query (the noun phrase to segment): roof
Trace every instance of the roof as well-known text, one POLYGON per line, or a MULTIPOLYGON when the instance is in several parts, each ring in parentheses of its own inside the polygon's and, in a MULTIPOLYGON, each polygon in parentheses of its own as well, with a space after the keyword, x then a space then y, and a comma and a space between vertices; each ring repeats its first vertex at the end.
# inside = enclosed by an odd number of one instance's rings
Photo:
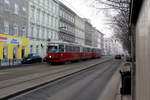
POLYGON ((59 2, 59 6, 63 7, 66 11, 67 10, 73 14, 76 15, 76 13, 70 8, 60 1, 59 2))

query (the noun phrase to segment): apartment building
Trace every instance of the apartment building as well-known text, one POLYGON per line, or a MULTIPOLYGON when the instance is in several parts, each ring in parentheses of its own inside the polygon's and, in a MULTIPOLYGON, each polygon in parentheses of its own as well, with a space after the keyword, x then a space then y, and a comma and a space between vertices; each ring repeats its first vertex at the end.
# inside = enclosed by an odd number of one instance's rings
POLYGON ((28 12, 28 0, 0 0, 0 66, 5 66, 18 64, 20 63, 22 58, 28 54, 28 43, 27 34, 28 26, 27 28, 28 12))
POLYGON ((17 36, 22 37, 26 37, 27 33, 27 27, 28 29, 27 25, 28 11, 28 0, 0 0, 0 33, 3 34, 17 36))
POLYGON ((96 30, 97 38, 98 36, 97 41, 97 47, 101 49, 103 52, 104 46, 104 34, 98 30, 96 30))
POLYGON ((85 23, 85 45, 92 46, 92 37, 93 27, 89 20, 88 19, 84 19, 85 23))
POLYGON ((74 43, 75 41, 75 18, 76 14, 69 8, 62 3, 60 1, 59 6, 59 19, 60 17, 59 24, 59 40, 63 41, 70 42, 74 43))
POLYGON ((29 0, 29 9, 28 26, 29 28, 27 37, 30 39, 30 47, 29 49, 30 53, 37 53, 41 55, 43 58, 46 54, 47 46, 47 43, 51 41, 58 40, 59 38, 58 26, 59 20, 59 6, 58 1, 54 0, 29 0))
POLYGON ((82 45, 85 45, 85 22, 82 18, 77 15, 76 17, 75 15, 75 42, 82 45))

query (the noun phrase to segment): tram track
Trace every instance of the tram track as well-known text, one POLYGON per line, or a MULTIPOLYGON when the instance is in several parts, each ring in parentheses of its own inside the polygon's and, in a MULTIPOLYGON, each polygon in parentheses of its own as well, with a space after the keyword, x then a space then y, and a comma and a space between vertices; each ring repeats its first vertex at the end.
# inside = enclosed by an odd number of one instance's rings
MULTIPOLYGON (((37 66, 38 65, 32 65, 34 66, 30 65, 31 66, 27 65, 28 66, 30 67, 24 67, 24 64, 22 68, 22 66, 17 68, 13 68, 4 70, 0 70, 0 75, 1 73, 0 77, 0 81, 3 81, 16 78, 21 77, 23 77, 28 75, 37 74, 35 73, 49 72, 51 69, 51 71, 55 71, 59 69, 71 68, 72 67, 77 67, 83 64, 86 65, 84 64, 88 64, 87 62, 89 61, 88 59, 88 61, 73 63, 71 63, 63 65, 59 65, 51 66, 50 64, 50 66, 47 64, 41 64, 37 66)), ((93 60, 94 59, 90 60, 90 62, 94 63, 95 61, 99 61, 97 60, 99 59, 93 60)), ((99 60, 108 60, 106 59, 102 58, 99 60)))
MULTIPOLYGON (((106 85, 108 80, 109 80, 114 72, 118 69, 118 64, 119 66, 121 62, 119 61, 111 61, 109 62, 108 62, 96 65, 88 69, 83 70, 73 74, 67 76, 42 86, 32 90, 24 93, 15 97, 14 97, 9 100, 27 100, 25 99, 32 100, 37 100, 38 97, 39 99, 40 100, 77 100, 88 100, 84 98, 86 98, 87 97, 82 98, 82 94, 85 93, 85 94, 89 94, 90 91, 91 93, 96 96, 93 98, 95 98, 102 92, 106 85), (100 86, 100 89, 98 89, 95 95, 95 87, 97 87, 98 81, 102 80, 105 82, 100 82, 99 84, 103 84, 103 86, 100 86), (62 96, 65 95, 67 96, 62 96), (73 88, 73 92, 72 90, 73 88), (104 84, 105 83, 105 86, 104 84)), ((90 100, 97 100, 92 98, 91 99, 87 99, 90 100)))
POLYGON ((91 68, 92 68, 98 64, 100 64, 111 61, 113 59, 108 59, 110 60, 106 60, 104 61, 93 65, 79 70, 79 69, 79 67, 72 68, 68 68, 54 73, 48 74, 46 74, 42 76, 32 79, 16 83, 17 84, 13 84, 3 87, 1 87, 0 90, 2 89, 16 85, 17 85, 27 82, 36 80, 43 79, 45 77, 50 76, 55 74, 60 73, 66 72, 71 70, 72 71, 73 70, 78 69, 78 71, 72 72, 73 73, 68 73, 68 74, 57 77, 57 78, 43 83, 29 88, 24 89, 15 93, 2 97, 0 97, 0 99, 5 100, 6 100, 19 95, 27 92, 38 88, 50 83, 61 79, 74 74, 82 71, 87 70, 91 68))

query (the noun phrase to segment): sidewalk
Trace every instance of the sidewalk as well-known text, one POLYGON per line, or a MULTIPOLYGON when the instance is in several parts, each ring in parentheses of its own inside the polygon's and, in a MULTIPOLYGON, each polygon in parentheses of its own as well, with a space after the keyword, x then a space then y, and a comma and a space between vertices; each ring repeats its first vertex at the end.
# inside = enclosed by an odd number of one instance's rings
POLYGON ((120 83, 120 84, 118 88, 118 92, 116 94, 116 99, 114 100, 132 100, 131 95, 122 95, 120 94, 121 82, 120 83))
POLYGON ((120 67, 120 69, 119 67, 117 71, 116 71, 107 85, 107 87, 105 87, 104 91, 100 96, 98 100, 132 100, 130 95, 127 95, 123 96, 120 94, 121 82, 121 76, 119 72, 119 71, 122 67, 124 63, 123 61, 120 67))

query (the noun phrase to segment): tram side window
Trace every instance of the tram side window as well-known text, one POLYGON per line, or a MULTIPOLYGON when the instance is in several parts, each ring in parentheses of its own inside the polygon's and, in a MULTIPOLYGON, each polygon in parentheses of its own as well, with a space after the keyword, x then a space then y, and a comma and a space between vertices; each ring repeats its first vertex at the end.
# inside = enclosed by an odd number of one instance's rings
POLYGON ((64 45, 59 45, 59 50, 60 52, 64 52, 64 45))
POLYGON ((92 49, 92 53, 94 53, 94 49, 92 49))
POLYGON ((70 46, 70 52, 74 52, 74 47, 72 46, 70 46))
POLYGON ((76 52, 76 47, 74 45, 72 48, 72 52, 76 52))
POLYGON ((66 46, 66 52, 70 52, 70 46, 66 46))
POLYGON ((91 48, 88 48, 88 52, 91 52, 91 48))
POLYGON ((96 48, 96 53, 98 53, 98 50, 96 48))
POLYGON ((80 52, 80 47, 75 47, 75 51, 78 52, 80 52))
POLYGON ((88 48, 86 48, 86 53, 88 53, 88 48))
POLYGON ((76 52, 76 47, 73 46, 72 48, 72 52, 76 52))
POLYGON ((74 50, 73 51, 73 46, 66 46, 66 52, 73 52, 74 50))
POLYGON ((3 59, 7 59, 8 57, 8 48, 9 47, 5 46, 3 48, 3 59))
POLYGON ((86 54, 88 52, 88 48, 84 48, 83 50, 86 54))
POLYGON ((47 51, 48 53, 53 52, 51 53, 56 52, 59 50, 57 50, 57 46, 48 46, 48 50, 47 51))
POLYGON ((84 47, 83 50, 84 53, 86 51, 84 47))

